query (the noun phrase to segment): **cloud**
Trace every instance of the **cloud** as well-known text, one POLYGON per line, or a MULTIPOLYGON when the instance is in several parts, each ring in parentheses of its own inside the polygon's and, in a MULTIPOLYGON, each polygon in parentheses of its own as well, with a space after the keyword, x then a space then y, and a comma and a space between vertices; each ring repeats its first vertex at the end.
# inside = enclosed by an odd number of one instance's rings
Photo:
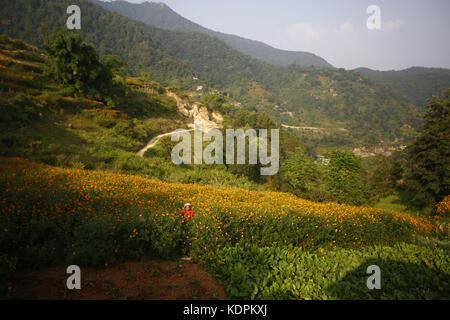
POLYGON ((319 40, 320 38, 320 30, 311 24, 303 23, 299 23, 288 27, 288 32, 291 36, 309 40, 319 40))
POLYGON ((294 43, 306 43, 310 44, 324 42, 328 42, 330 38, 345 39, 352 35, 355 35, 357 31, 351 22, 345 21, 336 28, 328 28, 322 27, 307 23, 299 23, 289 26, 287 30, 291 41, 294 43))
POLYGON ((405 24, 404 20, 400 19, 395 20, 383 21, 382 22, 381 25, 381 29, 388 32, 395 31, 399 29, 405 24))
POLYGON ((337 31, 339 33, 347 33, 354 32, 355 30, 353 26, 350 22, 346 21, 347 22, 342 23, 339 27, 337 31))
POLYGON ((401 62, 395 61, 392 52, 404 52, 408 50, 404 40, 400 35, 404 30, 405 21, 401 19, 394 19, 392 20, 382 20, 381 25, 381 30, 373 31, 368 30, 365 25, 357 26, 348 21, 332 26, 324 26, 307 23, 298 23, 287 27, 283 32, 287 35, 282 39, 283 43, 280 47, 287 50, 312 52, 322 57, 335 66, 352 69, 361 66, 365 66, 377 69, 398 69, 406 66, 403 60, 401 62))
POLYGON ((340 67, 348 67, 356 61, 369 58, 365 49, 369 47, 370 43, 365 34, 363 28, 358 29, 350 21, 345 21, 337 25, 327 27, 305 23, 299 23, 289 26, 285 31, 287 35, 285 42, 284 49, 296 51, 307 51, 318 55, 324 58, 333 65, 340 67))

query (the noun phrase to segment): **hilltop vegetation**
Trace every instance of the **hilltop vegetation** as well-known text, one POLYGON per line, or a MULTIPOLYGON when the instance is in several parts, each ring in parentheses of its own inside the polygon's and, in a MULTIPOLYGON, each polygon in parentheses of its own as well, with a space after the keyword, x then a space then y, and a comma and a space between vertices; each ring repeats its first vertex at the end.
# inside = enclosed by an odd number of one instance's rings
POLYGON ((365 68, 360 68, 353 70, 376 83, 393 88, 402 94, 417 105, 421 111, 426 104, 427 100, 433 96, 440 96, 444 91, 450 87, 450 70, 441 68, 442 69, 435 68, 414 67, 403 70, 397 71, 377 71, 365 68))
MULTIPOLYGON (((159 117, 165 118, 164 127, 173 127, 180 123, 174 100, 158 92, 159 84, 141 79, 127 79, 141 84, 139 88, 149 90, 156 89, 147 95, 137 90, 130 90, 132 86, 123 83, 121 78, 112 79, 112 71, 108 69, 95 58, 95 50, 75 37, 69 38, 91 52, 93 59, 92 63, 110 75, 87 83, 82 81, 83 77, 89 78, 90 73, 97 74, 95 69, 76 70, 78 77, 66 80, 53 76, 53 69, 57 64, 51 63, 51 58, 21 41, 2 36, 0 43, 2 71, 1 69, 2 88, 1 105, 3 115, 1 119, 2 131, 2 151, 4 155, 16 153, 50 163, 56 164, 59 158, 76 158, 88 168, 95 168, 95 164, 102 161, 109 162, 112 155, 107 154, 121 149, 128 152, 136 150, 151 136, 154 125, 141 122, 150 115, 155 119, 154 124, 159 117), (106 86, 114 86, 112 91, 99 91, 106 86), (102 151, 98 150, 100 140, 102 151)), ((69 56, 80 52, 66 52, 69 56)), ((66 73, 57 72, 64 78, 66 73)), ((69 75, 75 71, 67 70, 69 75)))
POLYGON ((218 89, 235 104, 241 103, 259 111, 265 111, 279 123, 315 126, 327 128, 343 128, 348 129, 333 142, 335 146, 362 144, 375 145, 383 141, 407 141, 418 124, 415 107, 403 97, 387 89, 368 82, 355 73, 343 70, 293 66, 276 66, 265 63, 237 51, 216 38, 200 33, 179 32, 164 30, 131 20, 116 13, 112 13, 85 0, 75 1, 5 1, 0 11, 0 32, 25 40, 40 47, 44 42, 45 30, 52 30, 65 24, 67 6, 74 3, 79 4, 83 13, 83 25, 80 32, 88 42, 95 44, 101 57, 110 54, 116 55, 126 62, 131 75, 139 75, 144 71, 149 73, 154 80, 180 88, 193 90, 200 85, 207 89, 218 89), (12 14, 19 23, 11 22, 12 14))
MULTIPOLYGON (((164 29, 177 31, 205 33, 218 38, 239 51, 272 64, 287 66, 293 64, 306 67, 311 66, 326 68, 333 68, 328 62, 310 53, 285 51, 273 48, 261 42, 245 39, 238 36, 225 34, 207 29, 184 18, 163 3, 146 2, 141 4, 136 4, 123 1, 106 2, 94 0, 92 1, 111 11, 120 13, 129 18, 138 21, 164 29)), ((421 109, 426 103, 427 99, 434 95, 438 96, 450 86, 450 70, 446 69, 415 67, 399 71, 377 71, 366 68, 358 68, 354 71, 375 83, 392 88, 397 91, 421 109)))

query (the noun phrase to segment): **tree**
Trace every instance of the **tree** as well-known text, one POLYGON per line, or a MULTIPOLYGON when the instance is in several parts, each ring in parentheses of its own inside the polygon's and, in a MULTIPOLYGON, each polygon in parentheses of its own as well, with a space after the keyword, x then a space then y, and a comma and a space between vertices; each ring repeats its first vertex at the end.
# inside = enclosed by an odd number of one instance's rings
MULTIPOLYGON (((48 66, 47 73, 53 76, 61 83, 72 86, 80 93, 88 94, 96 98, 100 98, 108 94, 108 90, 112 84, 113 73, 99 61, 98 54, 93 46, 85 42, 81 36, 74 32, 63 29, 56 29, 49 37, 44 45, 44 48, 48 54, 51 62, 48 66)), ((109 59, 109 63, 111 63, 112 67, 117 67, 117 60, 109 59)))
POLYGON ((415 193, 413 200, 414 204, 420 207, 424 207, 432 205, 442 200, 445 196, 449 194, 450 172, 450 91, 449 88, 441 98, 434 97, 428 102, 426 115, 424 115, 425 123, 421 131, 410 145, 406 149, 408 159, 405 177, 408 188, 415 193))
POLYGON ((286 192, 290 192, 300 197, 314 201, 324 201, 331 200, 326 193, 324 186, 324 179, 323 168, 310 159, 301 148, 298 148, 288 159, 281 164, 280 173, 274 178, 274 182, 277 186, 279 190, 286 192))
MULTIPOLYGON (((114 55, 105 55, 102 59, 102 64, 112 73, 117 75, 122 78, 125 78, 126 74, 126 68, 127 64, 123 61, 118 56, 114 55)), ((150 80, 151 80, 150 74, 149 76, 150 80)))
POLYGON ((400 179, 401 175, 398 171, 400 166, 400 161, 398 153, 395 153, 390 156, 381 155, 381 154, 371 157, 366 158, 363 164, 364 172, 362 179, 363 184, 372 198, 376 200, 377 199, 388 195, 394 191, 396 184, 396 180, 400 179))
POLYGON ((365 192, 364 187, 361 181, 362 165, 361 159, 356 156, 352 152, 339 150, 334 150, 329 154, 330 161, 327 167, 327 189, 333 199, 341 203, 344 203, 356 205, 360 205, 365 202, 365 192))
POLYGON ((268 130, 276 128, 276 124, 275 123, 265 111, 263 112, 258 114, 256 118, 256 128, 264 129, 268 129, 268 130))

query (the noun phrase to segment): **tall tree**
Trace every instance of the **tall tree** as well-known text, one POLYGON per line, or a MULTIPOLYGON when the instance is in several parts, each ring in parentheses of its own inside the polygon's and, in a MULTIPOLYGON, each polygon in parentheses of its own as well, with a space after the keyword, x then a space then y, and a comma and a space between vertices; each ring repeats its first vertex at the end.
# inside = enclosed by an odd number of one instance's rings
POLYGON ((333 150, 329 155, 330 160, 327 169, 327 189, 332 198, 341 203, 346 203, 356 205, 362 205, 366 199, 364 187, 361 180, 362 168, 362 164, 361 159, 349 151, 337 150, 333 150))
POLYGON ((449 194, 450 172, 450 89, 448 89, 441 98, 434 97, 428 102, 426 115, 424 115, 425 123, 422 130, 411 144, 407 148, 408 159, 406 173, 407 184, 410 190, 416 193, 413 200, 417 206, 424 207, 440 201, 449 194))
MULTIPOLYGON (((59 81, 64 84, 73 86, 78 92, 92 95, 93 97, 100 98, 111 88, 113 73, 100 62, 97 52, 93 46, 85 42, 81 36, 74 32, 63 29, 56 29, 49 37, 45 43, 44 48, 50 57, 50 61, 47 72, 53 76, 59 81)), ((112 62, 112 59, 107 60, 112 62)))

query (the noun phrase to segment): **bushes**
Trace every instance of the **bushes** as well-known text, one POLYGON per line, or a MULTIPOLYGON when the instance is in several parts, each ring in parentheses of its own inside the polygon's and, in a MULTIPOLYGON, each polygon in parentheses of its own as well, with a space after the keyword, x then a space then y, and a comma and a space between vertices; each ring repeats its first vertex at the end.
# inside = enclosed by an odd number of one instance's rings
POLYGON ((137 133, 134 131, 133 130, 129 123, 122 122, 118 122, 114 127, 114 132, 118 135, 124 136, 130 138, 137 138, 137 133))
POLYGON ((280 190, 287 192, 291 192, 300 197, 319 202, 327 201, 331 201, 353 205, 361 205, 367 201, 369 197, 369 192, 363 185, 361 179, 363 173, 361 159, 357 157, 351 152, 335 150, 328 155, 329 159, 328 166, 312 161, 301 149, 291 155, 281 166, 279 176, 275 177, 275 183, 280 190))
POLYGON ((95 122, 102 127, 108 128, 112 128, 116 123, 109 115, 105 115, 101 114, 102 115, 97 115, 94 119, 95 122))
MULTIPOLYGON (((307 213, 291 211, 284 215, 268 212, 261 214, 257 212, 245 214, 243 208, 239 209, 228 210, 217 205, 210 215, 198 216, 192 230, 194 237, 191 254, 203 260, 204 251, 213 251, 226 246, 238 244, 256 244, 260 246, 291 245, 314 251, 319 248, 352 247, 364 248, 376 244, 391 245, 399 241, 405 241, 410 242, 414 241, 416 227, 405 220, 389 214, 376 217, 369 214, 356 215, 346 218, 336 218, 322 208, 324 215, 319 211, 307 213)), ((333 210, 333 206, 329 206, 327 210, 333 210)))
POLYGON ((392 247, 377 246, 360 251, 339 248, 313 253, 294 247, 262 247, 250 245, 227 247, 212 255, 207 265, 210 271, 216 275, 226 290, 229 298, 234 299, 423 299, 448 299, 450 295, 450 260, 448 254, 440 249, 424 248, 409 244, 399 244, 392 247), (381 290, 368 290, 366 284, 367 277, 366 270, 369 265, 378 265, 381 270, 381 290))
MULTIPOLYGON (((89 220, 85 218, 74 221, 61 217, 59 223, 47 221, 43 219, 34 219, 26 224, 21 224, 21 231, 13 231, 6 237, 2 237, 0 243, 3 252, 14 254, 17 258, 11 261, 21 269, 48 267, 63 262, 67 264, 76 264, 82 266, 103 266, 107 264, 112 264, 128 260, 137 260, 144 256, 155 258, 173 258, 181 254, 182 245, 188 235, 181 227, 181 221, 175 209, 172 215, 156 213, 142 217, 135 216, 126 223, 118 223, 116 218, 112 217, 89 220), (64 224, 64 228, 57 226, 64 224)), ((5 260, 1 256, 0 263, 4 265, 5 260)))
POLYGON ((450 195, 448 195, 444 197, 443 201, 442 201, 436 205, 436 215, 442 217, 450 217, 450 195))
POLYGON ((339 150, 333 150, 330 155, 330 162, 326 169, 328 178, 327 189, 333 200, 342 203, 354 205, 361 205, 366 201, 364 188, 361 182, 362 166, 361 159, 354 155, 353 153, 339 150))
POLYGON ((116 169, 122 172, 127 173, 131 173, 150 176, 153 177, 161 177, 161 169, 151 166, 148 161, 143 158, 131 153, 123 152, 118 152, 118 156, 114 164, 116 169))
POLYGON ((195 167, 191 170, 184 170, 176 182, 184 183, 206 185, 221 187, 239 187, 251 190, 259 190, 268 189, 264 186, 260 185, 251 181, 245 176, 238 176, 226 170, 220 168, 214 169, 207 168, 209 169, 195 167))
POLYGON ((143 216, 138 218, 138 227, 135 232, 137 241, 140 245, 144 244, 147 249, 142 253, 155 257, 165 258, 166 259, 175 257, 181 254, 185 243, 188 243, 190 225, 187 229, 182 227, 182 219, 174 209, 174 214, 156 213, 152 215, 143 216))
POLYGON ((287 161, 282 164, 280 170, 280 175, 275 178, 276 183, 282 191, 290 191, 300 197, 314 201, 325 201, 330 199, 330 197, 327 193, 324 186, 321 185, 324 178, 324 174, 321 169, 322 168, 308 158, 306 154, 302 152, 297 152, 290 157, 287 161))
POLYGON ((54 221, 49 221, 45 219, 30 218, 25 221, 19 216, 6 222, 4 216, 2 220, 2 230, 0 233, 0 244, 1 252, 17 257, 17 267, 21 269, 33 267, 34 268, 47 267, 52 265, 63 257, 63 249, 67 244, 66 238, 54 221))
POLYGON ((6 125, 15 125, 24 126, 30 123, 38 117, 38 112, 34 103, 30 97, 22 93, 18 93, 12 98, 7 102, 4 103, 0 100, 0 112, 2 116, 0 122, 6 125))
POLYGON ((150 215, 136 216, 131 219, 126 223, 117 223, 114 218, 89 221, 80 225, 73 236, 72 252, 67 253, 70 263, 89 266, 102 266, 106 263, 111 264, 128 260, 137 260, 142 258, 142 256, 160 259, 168 259, 177 257, 181 254, 183 243, 188 235, 185 230, 181 226, 181 219, 175 207, 172 214, 161 213, 155 212, 150 215))
MULTIPOLYGON (((434 249, 405 249, 395 246, 391 249, 379 245, 394 245, 398 242, 413 242, 419 231, 428 236, 430 224, 428 220, 373 209, 340 205, 312 203, 284 193, 250 191, 240 189, 174 184, 132 176, 104 172, 57 168, 34 163, 21 159, 0 159, 0 185, 3 191, 0 213, 0 252, 18 257, 18 268, 42 267, 63 263, 98 266, 146 256, 165 259, 180 256, 184 242, 192 244, 190 256, 207 264, 212 263, 214 274, 230 277, 229 292, 232 297, 279 298, 304 297, 341 297, 340 289, 326 294, 314 285, 303 289, 303 277, 318 279, 318 275, 311 271, 315 268, 324 274, 342 260, 349 273, 368 259, 379 258, 413 263, 425 257, 427 267, 448 271, 448 256, 434 249), (182 227, 178 213, 186 201, 193 202, 197 217, 189 222, 187 229, 182 227), (338 258, 322 265, 317 262, 325 259, 321 252, 327 252, 327 257, 335 252, 338 258), (394 251, 399 250, 408 260, 403 260, 394 251), (289 278, 295 279, 294 286, 284 281, 289 278), (346 265, 353 260, 357 261, 357 265, 346 265), (384 251, 393 253, 384 257, 384 251), (256 283, 259 289, 254 293, 256 283), (262 272, 254 273, 255 268, 262 272)), ((428 274, 427 270, 413 267, 411 273, 428 274)), ((437 279, 439 285, 447 280, 434 275, 429 279, 437 279)), ((445 293, 433 284, 433 292, 445 293)), ((331 286, 334 282, 322 282, 331 286)), ((402 290, 400 297, 405 296, 402 290)))
POLYGON ((69 261, 72 264, 76 264, 82 266, 103 266, 105 263, 110 264, 118 261, 120 256, 124 258, 133 256, 132 252, 128 251, 128 239, 132 230, 129 225, 122 224, 113 229, 107 221, 97 220, 86 222, 77 229, 73 235, 72 254, 68 253, 69 261), (116 253, 121 249, 120 255, 116 253))
POLYGON ((0 210, 0 249, 2 253, 13 254, 18 258, 18 267, 22 269, 46 267, 64 262, 78 264, 82 266, 101 266, 107 263, 114 263, 130 259, 138 259, 144 255, 156 258, 168 258, 181 253, 181 245, 187 235, 180 227, 179 209, 183 203, 176 201, 172 202, 160 195, 146 193, 137 205, 128 193, 134 186, 131 182, 117 181, 108 187, 108 179, 100 182, 97 177, 98 185, 92 184, 88 187, 85 180, 78 175, 84 171, 78 170, 61 169, 51 172, 37 169, 21 167, 23 176, 19 177, 14 174, 8 178, 3 177, 0 182, 7 192, 0 210), (120 187, 123 193, 120 197, 104 189, 111 188, 117 192, 120 187), (67 180, 66 172, 72 172, 74 181, 67 180), (12 184, 12 189, 6 186, 12 184), (18 185, 27 186, 23 188, 18 185))

